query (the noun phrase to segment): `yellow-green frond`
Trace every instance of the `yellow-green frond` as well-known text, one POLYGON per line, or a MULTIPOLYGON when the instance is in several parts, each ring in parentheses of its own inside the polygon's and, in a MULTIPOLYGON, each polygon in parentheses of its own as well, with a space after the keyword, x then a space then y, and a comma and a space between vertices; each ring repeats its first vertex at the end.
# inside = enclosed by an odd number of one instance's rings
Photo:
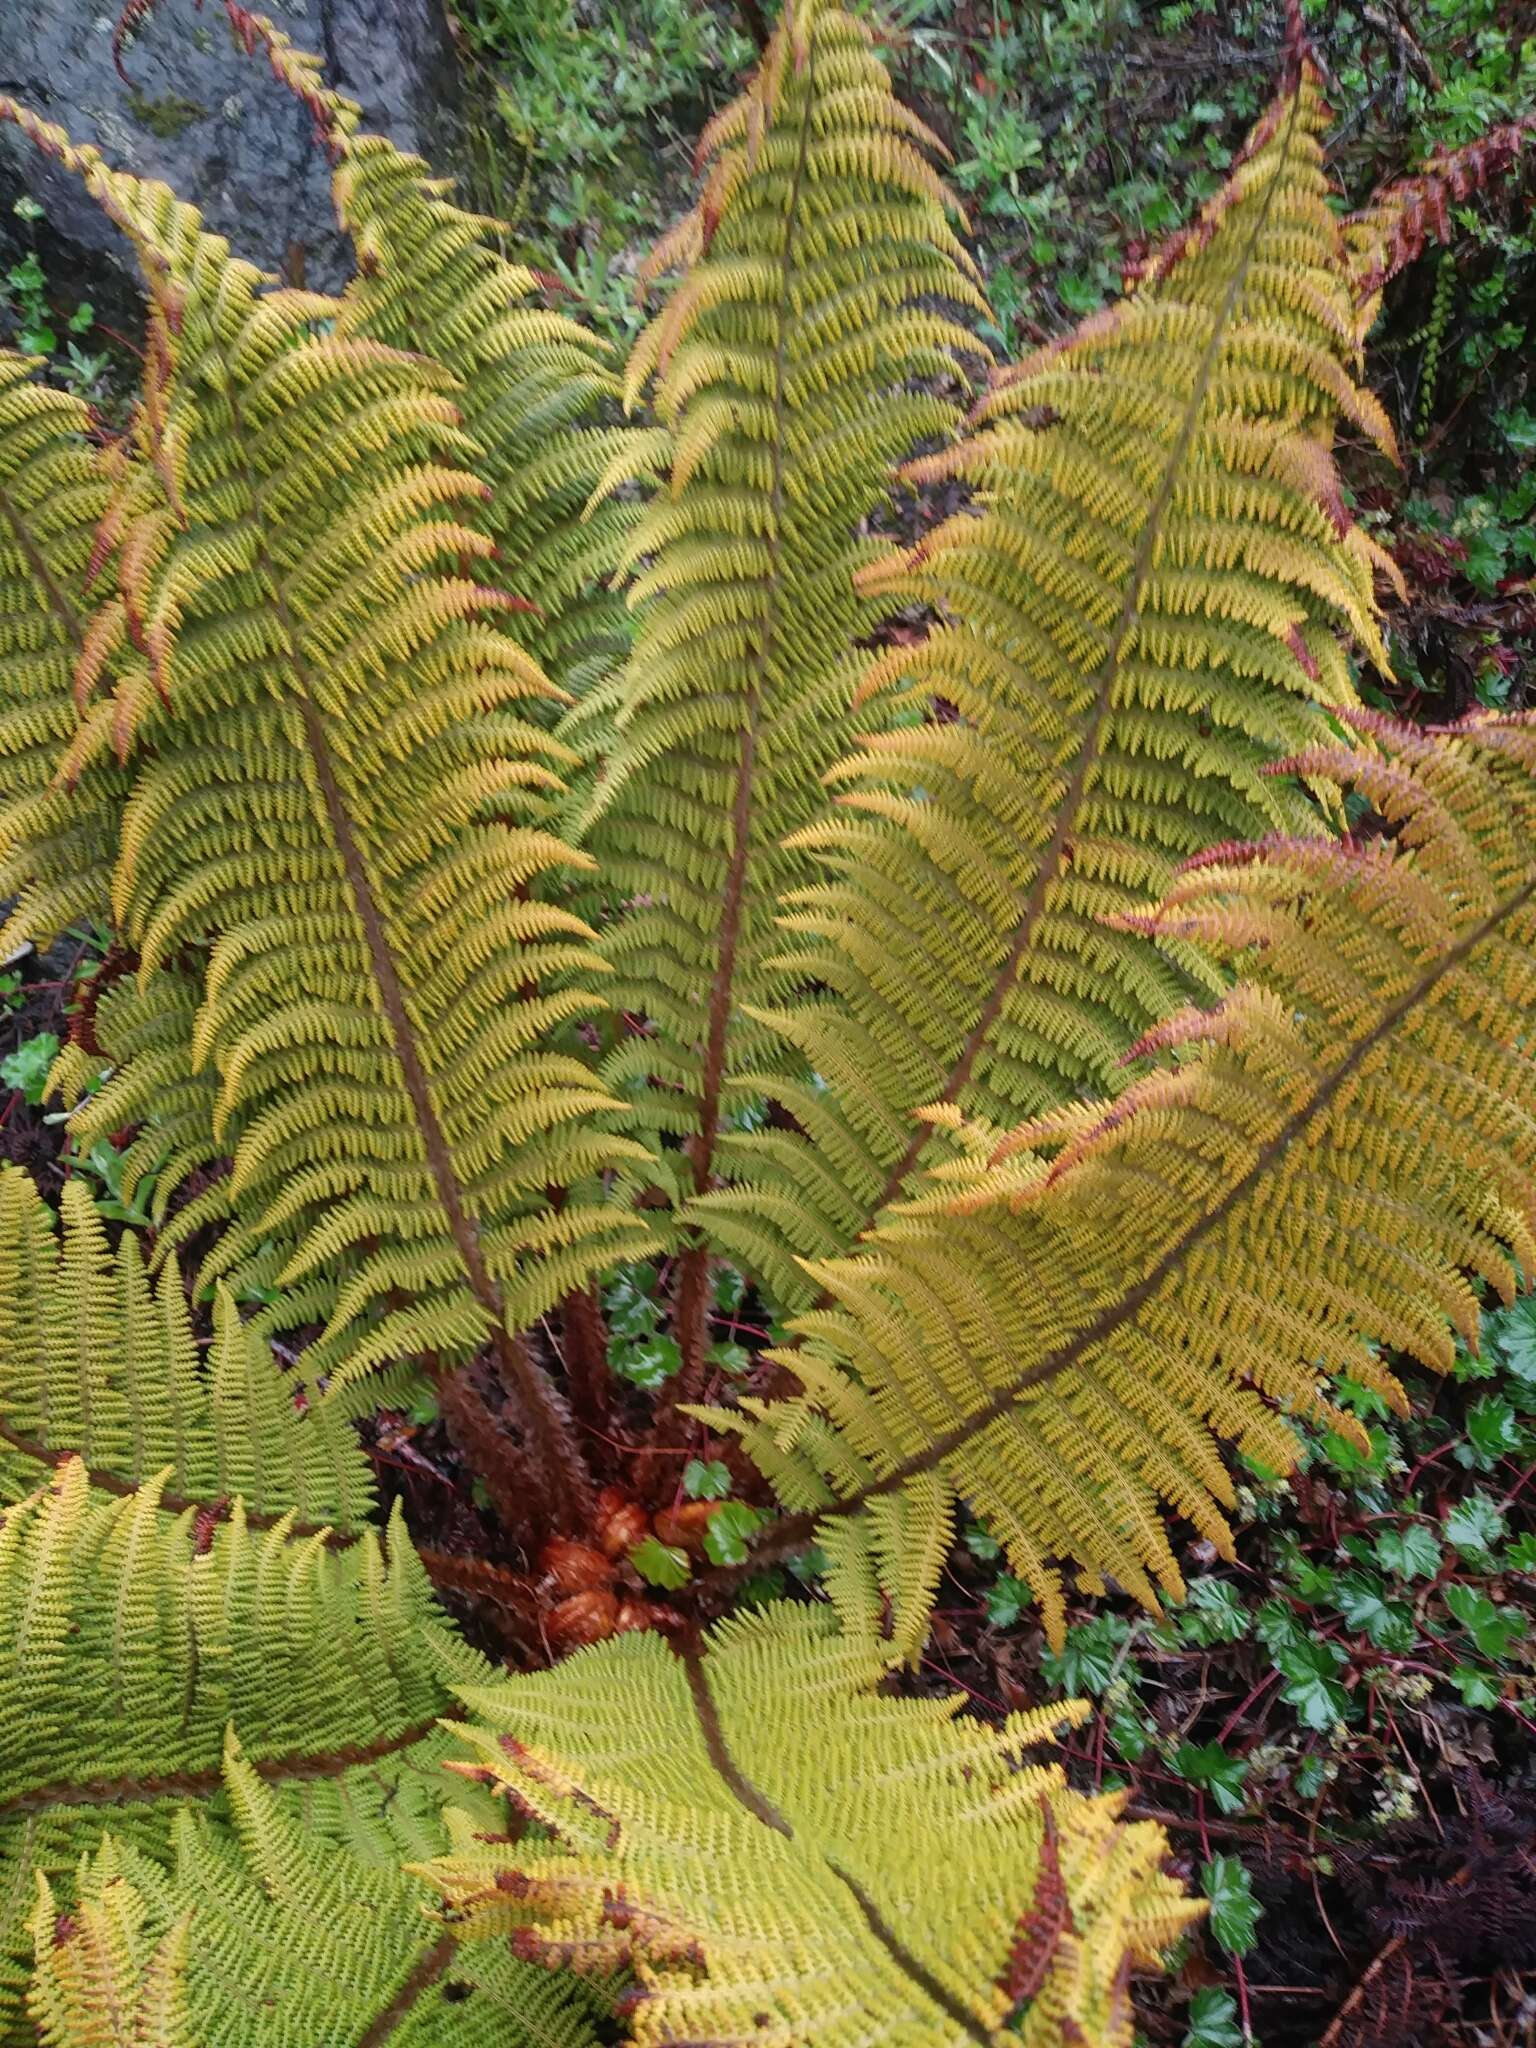
POLYGON ((909 2048, 954 2048, 957 2042, 1122 2048, 1131 2041, 1130 1969, 1150 1964, 1197 1912, 1159 1868, 1166 1847, 1156 1827, 1122 1823, 1119 1800, 1071 1793, 1058 1769, 1020 1763, 1082 1708, 1036 1710, 989 1729, 960 1715, 958 1699, 896 1700, 877 1691, 884 1663, 872 1627, 839 1637, 826 1610, 785 1605, 714 1628, 701 1648, 680 1656, 654 1635, 630 1635, 582 1653, 550 1673, 463 1691, 476 1723, 458 1731, 474 1755, 466 1774, 508 1794, 514 1813, 538 1818, 553 1839, 482 1845, 466 1821, 451 1854, 427 1870, 446 1898, 448 1927, 566 1970, 632 1973, 635 1986, 624 2001, 635 2043, 750 2040, 770 2048, 846 2048, 875 2039, 909 2048))
POLYGON ((688 1140, 687 1183, 709 1187, 730 1079, 762 1033, 747 1011, 782 987, 768 970, 777 895, 809 875, 807 856, 783 843, 816 812, 820 778, 846 743, 856 645, 881 614, 882 600, 856 590, 853 575, 882 551, 860 528, 886 497, 893 466, 922 439, 952 428, 957 349, 976 344, 944 309, 980 305, 970 266, 948 218, 952 203, 918 146, 864 28, 824 0, 800 0, 784 18, 745 97, 705 136, 703 197, 675 247, 689 265, 636 347, 629 384, 635 394, 654 376, 656 411, 674 439, 668 484, 651 500, 629 546, 638 641, 614 700, 617 746, 596 787, 587 842, 602 861, 603 888, 624 906, 605 937, 615 1007, 629 1018, 603 1071, 656 1132, 688 1140))
MULTIPOLYGON (((1217 1006, 1158 1026, 1142 1049, 1167 1056, 1112 1105, 1049 1113, 933 1172, 854 1255, 813 1269, 827 1305, 798 1319, 798 1343, 776 1355, 802 1382, 799 1397, 712 1414, 714 1427, 737 1429, 804 1529, 902 1494, 913 1530, 930 1529, 956 1493, 988 1519, 1059 1629, 1056 1568, 1073 1561, 1152 1602, 1182 1589, 1162 1518, 1172 1508, 1224 1552, 1230 1490, 1218 1443, 1285 1470, 1296 1455, 1291 1417, 1356 1427, 1328 1403, 1330 1376, 1345 1373, 1401 1401, 1377 1345, 1448 1370, 1457 1332, 1475 1344, 1479 1313, 1470 1275, 1508 1297, 1536 1268, 1536 1076, 1527 1041, 1536 987, 1536 719, 1485 719, 1448 734, 1417 735, 1355 712, 1370 746, 1316 745, 1297 760, 1297 772, 1363 794, 1391 834, 1362 844, 1289 836, 1197 860, 1142 928, 1157 942, 1200 944, 1244 977, 1217 1006)), ((918 1609, 896 1619, 896 1655, 919 1643, 932 1580, 918 1609)))
POLYGON ((421 1882, 327 1842, 283 1807, 233 1741, 224 1759, 228 1823, 187 1812, 175 1819, 168 1865, 109 1835, 83 1872, 66 1912, 44 1885, 32 1924, 37 1961, 28 2001, 48 2048, 329 2048, 388 2042, 391 2048, 595 2048, 597 1998, 585 1984, 558 1978, 486 1945, 459 1944, 425 1916, 429 1895, 421 1882))
POLYGON ((1000 1124, 1118 1084, 1119 1061, 1146 1028, 1215 979, 1196 947, 1153 944, 1112 921, 1156 901, 1178 861, 1230 837, 1321 828, 1318 804, 1299 782, 1265 778, 1265 765, 1326 731, 1328 710, 1352 703, 1346 640, 1385 665, 1372 583, 1380 552, 1348 515, 1330 448, 1338 421, 1390 441, 1380 406, 1356 384, 1360 348, 1340 229, 1330 208, 1320 142, 1326 114, 1310 71, 1271 108, 1227 186, 1122 302, 998 377, 959 445, 912 466, 916 474, 963 477, 977 500, 917 545, 864 572, 864 589, 942 620, 919 646, 896 645, 867 662, 857 690, 875 729, 827 770, 829 804, 790 844, 818 873, 784 897, 775 972, 793 998, 760 1012, 792 1057, 733 1075, 731 1103, 776 1102, 771 1128, 725 1138, 721 1171, 740 1184, 703 1197, 693 1217, 790 1300, 807 1299, 794 1259, 843 1251, 900 1190, 926 1146, 914 1112, 939 1101, 1000 1124))
POLYGON ((347 1420, 298 1376, 286 1374, 222 1288, 214 1305, 212 1341, 200 1355, 178 1271, 170 1264, 153 1283, 146 1274, 137 1233, 125 1230, 113 1252, 83 1179, 70 1179, 61 1193, 62 1232, 26 1174, 0 1168, 0 1500, 27 1495, 73 1456, 82 1459, 95 1486, 117 1497, 158 1476, 162 1508, 178 1513, 242 1496, 252 1519, 263 1526, 289 1514, 301 1525, 355 1533, 364 1528, 375 1498, 371 1469, 347 1420))
POLYGON ((161 1935, 151 1927, 146 1896, 124 1875, 110 1845, 97 1857, 87 1888, 68 1913, 60 1912, 48 1880, 39 1872, 37 1903, 31 1925, 36 1962, 28 1997, 28 2011, 46 2048, 201 2048, 188 2016, 185 1982, 190 1916, 184 1913, 161 1935))
POLYGON ((89 416, 82 401, 33 381, 25 359, 0 349, 0 894, 19 898, 0 932, 0 953, 26 937, 46 943, 73 922, 103 920, 110 897, 110 879, 124 778, 111 762, 97 764, 70 793, 55 788, 55 774, 79 724, 73 689, 78 665, 89 658, 97 634, 96 593, 89 589, 93 544, 111 494, 106 467, 88 439, 89 416))
POLYGON ((318 1272, 340 1274, 310 1369, 355 1372, 406 1353, 451 1356, 526 1324, 599 1265, 646 1241, 638 1222, 582 1188, 638 1150, 597 1127, 595 1113, 615 1106, 569 1039, 576 1019, 593 1007, 591 934, 578 918, 533 896, 538 881, 579 861, 543 820, 567 755, 528 715, 553 687, 497 622, 508 601, 473 575, 490 542, 456 516, 487 489, 466 469, 454 379, 426 360, 333 329, 335 301, 268 289, 214 237, 160 234, 164 206, 154 189, 89 162, 88 187, 132 232, 152 298, 149 384, 139 430, 167 499, 118 535, 117 572, 130 597, 136 633, 95 745, 115 737, 131 763, 112 907, 143 978, 210 947, 192 1044, 193 1068, 216 1076, 215 1135, 231 1158, 236 1222, 219 1249, 221 1271, 269 1239, 304 1238, 278 1279, 302 1290, 318 1272))
POLYGON ((447 1676, 476 1662, 435 1627, 429 1588, 397 1519, 384 1542, 372 1531, 340 1550, 320 1531, 298 1539, 291 1515, 259 1528, 240 1499, 166 1512, 167 1471, 117 1497, 96 1486, 82 1461, 68 1460, 31 1496, 6 1506, 0 1531, 0 1901, 0 2041, 15 2041, 22 2002, 21 1941, 34 1901, 34 1871, 61 1891, 105 1827, 159 1859, 169 1852, 174 1816, 190 1804, 221 1801, 226 1733, 233 1726, 255 1771, 322 1842, 386 1863, 434 1843, 442 1737, 435 1727, 447 1676))

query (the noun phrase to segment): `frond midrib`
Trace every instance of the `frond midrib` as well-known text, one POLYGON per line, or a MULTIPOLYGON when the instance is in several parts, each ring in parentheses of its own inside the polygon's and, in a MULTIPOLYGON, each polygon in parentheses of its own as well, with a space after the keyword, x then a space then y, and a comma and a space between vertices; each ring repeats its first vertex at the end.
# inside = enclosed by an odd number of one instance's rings
MULTIPOLYGON (((290 1521, 283 1514, 247 1509, 244 1517, 247 1527, 264 1531, 285 1523, 290 1540, 320 1539, 327 1548, 341 1550, 352 1547, 364 1532, 339 1530, 328 1523, 290 1521)), ((19 1454, 55 1470, 80 1458, 76 1448, 53 1448, 40 1439, 13 1430, 0 1415, 0 1442, 19 1454)), ((94 1490, 124 1500, 140 1493, 142 1484, 104 1468, 85 1465, 87 1484, 94 1490)), ((210 1513, 227 1506, 227 1502, 161 1491, 156 1506, 171 1516, 210 1513)))
MULTIPOLYGON (((203 1770, 89 1781, 60 1781, 30 1790, 0 1804, 0 1822, 70 1808, 147 1804, 161 1799, 211 1798, 226 1781, 221 1765, 203 1770)), ((267 1783, 287 1784, 341 1776, 348 1771, 378 1762, 428 1739, 440 1725, 436 1716, 368 1744, 354 1744, 323 1752, 295 1752, 282 1757, 259 1760, 247 1759, 253 1771, 267 1783)))
MULTIPOLYGON (((690 1699, 710 1764, 740 1806, 756 1820, 791 1841, 797 1839, 792 1824, 742 1770, 732 1754, 708 1679, 706 1655, 694 1644, 686 1644, 679 1653, 684 1667, 690 1699)), ((821 1864, 849 1893, 870 1935, 901 1974, 956 2027, 982 2048, 993 2048, 993 2036, 899 1938, 865 1887, 823 1850, 821 1864)))
POLYGON ((77 653, 84 647, 84 630, 77 611, 54 575, 42 551, 38 546, 10 492, 0 484, 0 512, 13 532, 17 545, 38 585, 46 597, 50 611, 77 653))
POLYGON ((719 952, 707 1010, 705 1051, 701 1075, 700 1124, 693 1159, 696 1192, 703 1193, 710 1187, 724 1076, 727 1034, 734 1007, 732 997, 751 844, 753 780, 763 689, 777 634, 781 589, 784 467, 787 425, 785 403, 787 346, 793 316, 791 303, 802 188, 811 140, 816 58, 815 36, 810 37, 795 164, 785 208, 776 326, 769 504, 771 526, 766 538, 766 603, 760 639, 751 664, 732 818, 732 848, 721 912, 719 952))

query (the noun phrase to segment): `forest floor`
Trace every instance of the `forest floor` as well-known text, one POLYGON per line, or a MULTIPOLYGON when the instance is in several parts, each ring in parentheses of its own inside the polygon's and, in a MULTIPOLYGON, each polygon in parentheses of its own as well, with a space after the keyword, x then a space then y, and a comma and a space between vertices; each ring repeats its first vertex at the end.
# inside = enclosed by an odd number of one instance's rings
MULTIPOLYGON (((1338 1435, 1314 1431, 1296 1480, 1243 1471, 1232 1560, 1190 1536, 1182 1549, 1189 1598, 1159 1621, 1116 1599, 1078 1602, 1064 1653, 1047 1649, 1027 1597, 981 1524, 963 1529, 916 1684, 961 1691, 987 1716, 1052 1698, 1087 1694, 1096 1712, 1066 1746, 1078 1782, 1125 1788, 1131 1811, 1163 1822, 1186 1878, 1212 1900, 1210 1923, 1140 1995, 1142 2037, 1159 2048, 1389 2048, 1536 2044, 1536 1299, 1485 1311, 1482 1343, 1443 1382, 1407 1373, 1408 1414, 1349 1384, 1343 1397, 1369 1431, 1370 1457, 1338 1435)), ((995 306, 987 341, 1004 354, 1063 329, 1113 293, 1124 259, 1177 224, 1216 185, 1268 91, 1281 10, 1271 5, 1137 5, 1134 0, 893 0, 904 38, 892 59, 900 88, 950 147, 995 306)), ((1455 240, 1399 280, 1371 346, 1368 379, 1389 405, 1406 457, 1401 474, 1345 448, 1356 508, 1396 550, 1410 589, 1388 623, 1395 677, 1361 676, 1366 698, 1431 722, 1483 705, 1536 704, 1536 391, 1529 388, 1536 321, 1536 174, 1459 215, 1455 240)), ((633 275, 649 243, 687 202, 693 138, 753 55, 754 10, 683 0, 459 1, 459 34, 477 110, 467 145, 479 202, 509 221, 515 250, 555 269, 575 303, 620 345, 640 324, 633 275)), ((1531 7, 1492 0, 1370 0, 1311 9, 1339 117, 1334 169, 1350 197, 1536 102, 1536 24, 1531 7)), ((79 934, 65 950, 0 971, 0 1153, 50 1178, 83 1170, 120 1222, 112 1147, 69 1161, 41 1093, 48 1060, 106 946, 106 934, 79 934)), ((426 1548, 494 1555, 494 1519, 441 1425, 427 1411, 378 1432, 377 1457, 426 1548)), ((772 1314, 726 1275, 714 1334, 749 1365, 772 1314)), ((651 1399, 637 1370, 620 1392, 620 1427, 643 1428, 651 1399)), ((609 1292, 644 1347, 647 1316, 622 1275, 609 1292)), ((496 1617, 471 1604, 465 1618, 494 1646, 496 1617)), ((688 1444, 671 1450, 681 1500, 688 1444)))

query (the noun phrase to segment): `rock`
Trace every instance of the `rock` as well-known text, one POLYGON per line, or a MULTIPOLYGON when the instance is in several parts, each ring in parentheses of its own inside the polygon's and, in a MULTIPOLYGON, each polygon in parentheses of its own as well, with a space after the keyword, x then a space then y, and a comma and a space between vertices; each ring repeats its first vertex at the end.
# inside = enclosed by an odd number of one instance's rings
MULTIPOLYGON (((202 210, 210 226, 258 266, 326 291, 339 287, 348 273, 347 251, 332 214, 327 163, 314 141, 311 117, 273 78, 263 58, 248 58, 231 35, 218 0, 196 12, 192 0, 161 0, 123 53, 127 84, 114 67, 111 42, 119 0, 0 0, 0 89, 13 94, 124 169, 163 180, 202 210)), ((329 81, 362 103, 366 124, 446 169, 455 129, 456 71, 441 0, 273 0, 263 10, 301 46, 324 56, 329 81)), ((102 256, 129 273, 133 263, 121 239, 67 173, 45 161, 11 129, 0 129, 0 212, 8 229, 13 201, 24 190, 45 208, 48 245, 63 245, 88 276, 102 256)))

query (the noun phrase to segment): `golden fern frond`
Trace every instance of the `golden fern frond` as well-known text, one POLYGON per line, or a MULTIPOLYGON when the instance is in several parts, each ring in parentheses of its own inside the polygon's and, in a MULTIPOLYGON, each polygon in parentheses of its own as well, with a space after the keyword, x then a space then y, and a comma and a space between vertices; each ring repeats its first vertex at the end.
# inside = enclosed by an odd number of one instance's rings
MULTIPOLYGON (((760 1033, 744 1006, 771 997, 774 901, 807 867, 782 841, 813 812, 820 778, 843 743, 855 645, 879 616, 879 601, 854 590, 853 572, 882 551, 858 530, 885 497, 892 463, 956 417, 932 386, 955 377, 954 350, 973 343, 936 304, 980 304, 969 263, 946 218, 953 205, 923 155, 864 29, 825 0, 800 0, 786 12, 748 93, 707 130, 700 157, 711 166, 700 203, 675 244, 690 262, 664 309, 638 340, 629 373, 632 393, 656 373, 655 405, 674 442, 669 485, 652 500, 632 541, 637 648, 612 697, 620 740, 598 786, 587 841, 601 858, 605 886, 627 905, 605 936, 616 1005, 647 1026, 620 1039, 604 1071, 613 1087, 638 1094, 641 1121, 688 1144, 684 1190, 707 1189, 714 1176, 727 1083, 760 1033)), ((698 1334, 685 1314, 685 1351, 698 1334)))
POLYGON ((27 937, 46 943, 71 923, 105 920, 124 776, 109 762, 96 765, 69 795, 54 788, 56 770, 77 729, 73 678, 94 637, 91 579, 93 543, 112 491, 104 464, 89 442, 90 416, 82 401, 33 381, 24 358, 0 349, 0 790, 0 894, 18 898, 0 933, 0 953, 27 937))
POLYGON ((303 1380, 283 1374, 257 1333, 243 1324, 227 1290, 217 1293, 212 1344, 200 1359, 178 1272, 172 1264, 151 1284, 134 1232, 124 1232, 114 1253, 82 1180, 68 1180, 61 1195, 62 1231, 25 1173, 0 1167, 0 1501, 27 1495, 72 1456, 83 1460, 94 1486, 119 1497, 158 1475, 163 1510, 206 1509, 240 1494, 252 1526, 268 1526, 286 1514, 309 1533, 326 1524, 345 1536, 365 1527, 375 1497, 371 1469, 339 1406, 308 1399, 303 1380))
MULTIPOLYGON (((310 1854, 325 1868, 343 1845, 363 1861, 387 1865, 440 1843, 438 1761, 447 1740, 436 1726, 448 1677, 486 1669, 438 1625, 424 1575, 396 1516, 385 1541, 371 1530, 339 1550, 321 1529, 300 1540, 288 1515, 258 1530, 241 1500, 166 1513, 167 1471, 118 1498, 99 1489, 81 1460, 67 1460, 30 1497, 6 1507, 0 1539, 0 2040, 21 2040, 25 1934, 39 1871, 56 1890, 71 1884, 80 1857, 94 1849, 105 1826, 152 1857, 168 1856, 176 1815, 194 1803, 223 1806, 227 1731, 236 1730, 252 1770, 311 1835, 310 1854)), ((413 1937, 426 1947, 418 1911, 405 1910, 384 1942, 401 1978, 409 1971, 413 1937)))
POLYGON ((1184 999, 1220 985, 1193 947, 1157 947, 1111 920, 1155 902, 1178 861, 1223 838, 1321 828, 1315 803, 1298 784, 1264 778, 1264 765, 1327 730, 1326 711, 1354 701, 1341 633, 1385 665, 1372 584, 1382 554, 1348 514, 1330 448, 1339 418, 1391 445, 1382 409, 1355 383, 1360 337, 1320 148, 1327 117, 1313 71, 1303 68, 1261 121, 1228 184, 1120 303, 1001 375, 959 446, 910 466, 917 476, 963 476, 981 503, 862 577, 872 594, 934 609, 942 621, 918 647, 896 645, 867 664, 856 695, 880 711, 879 727, 827 772, 835 805, 790 842, 821 874, 785 896, 777 974, 800 994, 764 1017, 809 1070, 737 1072, 734 1086, 779 1104, 774 1126, 724 1138, 719 1163, 732 1184, 695 1204, 694 1218, 791 1302, 808 1300, 796 1259, 840 1253, 903 1188, 929 1141, 914 1112, 934 1102, 1001 1124, 1112 1085, 1125 1049, 1184 999))
POLYGON ((1133 2034, 1128 1979, 1198 1914, 1159 1869, 1166 1846, 1156 1827, 1121 1823, 1121 1798, 1077 1795, 1056 1768, 1020 1767, 1019 1757, 1085 1709, 1039 1709, 989 1729, 960 1715, 958 1699, 894 1700, 876 1690, 885 1662, 873 1627, 838 1637, 826 1610, 781 1604, 715 1627, 700 1646, 679 1656, 653 1635, 630 1635, 583 1652, 551 1672, 462 1691, 477 1721, 457 1731, 475 1754, 465 1773, 508 1795, 515 1814, 539 1820, 552 1838, 483 1846, 466 1820, 451 1854, 425 1870, 446 1898, 446 1923, 462 1935, 509 1939, 513 1952, 563 1970, 630 1971, 635 1987, 624 2001, 635 2043, 754 2041, 768 2048, 841 2048, 876 2040, 907 2048, 953 2048, 958 2041, 1123 2048, 1133 2034))
POLYGON ((640 511, 635 497, 612 494, 612 480, 646 473, 653 437, 599 417, 623 387, 607 363, 609 344, 534 300, 548 280, 501 254, 502 226, 453 204, 450 184, 382 136, 361 130, 358 106, 325 86, 320 64, 265 17, 226 0, 226 13, 249 51, 264 51, 275 73, 310 110, 334 161, 333 189, 338 217, 356 247, 359 274, 344 295, 338 330, 430 356, 459 379, 458 402, 489 497, 466 521, 492 537, 497 549, 486 576, 538 608, 511 626, 560 686, 577 698, 603 680, 628 649, 629 636, 623 595, 609 586, 640 511))
POLYGON ((988 1519, 1059 1633, 1063 1616, 1054 1560, 1074 1561, 1154 1604, 1154 1583, 1176 1597, 1182 1582, 1160 1518, 1166 1503, 1227 1554, 1231 1493, 1217 1439, 1284 1471, 1294 1462, 1293 1416, 1358 1430, 1326 1400, 1329 1375, 1344 1372, 1402 1403, 1378 1343, 1447 1371, 1456 1331, 1477 1342, 1476 1275, 1507 1298, 1536 1267, 1536 1071, 1527 1042, 1536 986, 1536 719, 1506 717, 1426 737, 1354 712, 1372 747, 1318 744, 1292 764, 1297 773, 1360 791, 1389 823, 1388 836, 1362 843, 1282 837, 1198 859, 1142 927, 1156 941, 1202 944, 1244 976, 1220 1005, 1158 1026, 1142 1050, 1172 1053, 1113 1104, 1048 1113, 999 1142, 985 1132, 879 1226, 860 1253, 813 1269, 830 1305, 798 1320, 799 1344, 776 1355, 802 1384, 798 1397, 710 1415, 713 1427, 737 1430, 796 1516, 782 1535, 792 1543, 818 1523, 835 1553, 848 1516, 867 1516, 886 1582, 902 1592, 893 1648, 911 1653, 921 1641, 956 1493, 988 1519))
POLYGON ((158 192, 88 161, 86 184, 132 235, 150 289, 154 377, 142 430, 166 484, 170 515, 128 525, 120 546, 145 655, 130 660, 92 738, 116 734, 133 761, 114 888, 114 913, 146 979, 186 950, 212 942, 192 1053, 219 1078, 215 1132, 232 1157, 238 1220, 218 1254, 226 1266, 269 1237, 303 1236, 282 1284, 343 1270, 310 1369, 349 1376, 401 1355, 456 1355, 495 1342, 552 1486, 562 1470, 554 1392, 512 1336, 596 1267, 648 1241, 642 1224, 580 1189, 640 1149, 604 1133, 591 1113, 617 1107, 578 1055, 551 1042, 596 1001, 579 983, 595 962, 586 925, 531 895, 538 878, 581 860, 541 822, 565 753, 525 715, 553 686, 493 621, 508 601, 464 572, 490 545, 454 515, 485 488, 456 462, 465 449, 448 373, 376 342, 328 331, 337 303, 305 293, 261 290, 258 275, 205 235, 186 254, 160 241, 158 192))

